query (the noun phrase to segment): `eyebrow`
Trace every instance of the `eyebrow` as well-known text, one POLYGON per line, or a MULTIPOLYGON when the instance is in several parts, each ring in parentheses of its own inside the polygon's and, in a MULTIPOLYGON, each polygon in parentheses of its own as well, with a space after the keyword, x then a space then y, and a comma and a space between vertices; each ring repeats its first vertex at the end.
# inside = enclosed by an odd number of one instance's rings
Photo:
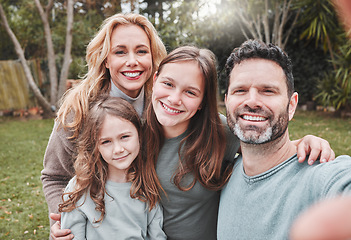
MULTIPOLYGON (((121 44, 114 46, 110 49, 123 48, 128 48, 124 45, 121 44)), ((137 48, 141 48, 145 47, 149 49, 150 49, 149 46, 148 46, 144 44, 140 44, 135 47, 137 48)))
MULTIPOLYGON (((172 77, 164 76, 160 78, 162 79, 166 79, 172 82, 176 82, 175 81, 172 77)), ((201 90, 199 88, 191 86, 188 86, 188 88, 189 88, 196 91, 201 92, 201 90)))

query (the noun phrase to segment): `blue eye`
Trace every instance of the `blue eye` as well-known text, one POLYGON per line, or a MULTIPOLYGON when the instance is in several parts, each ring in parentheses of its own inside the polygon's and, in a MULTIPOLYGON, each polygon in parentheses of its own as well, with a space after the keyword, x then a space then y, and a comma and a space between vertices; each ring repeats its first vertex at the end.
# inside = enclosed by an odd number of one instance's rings
POLYGON ((123 51, 116 51, 115 54, 119 55, 124 54, 126 53, 123 51))

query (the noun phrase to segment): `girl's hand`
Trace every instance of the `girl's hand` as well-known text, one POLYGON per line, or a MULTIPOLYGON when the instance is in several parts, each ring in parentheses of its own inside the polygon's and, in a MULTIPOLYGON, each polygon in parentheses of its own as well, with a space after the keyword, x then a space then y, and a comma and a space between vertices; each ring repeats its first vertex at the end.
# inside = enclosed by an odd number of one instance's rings
POLYGON ((311 135, 307 135, 300 139, 292 142, 297 146, 297 154, 298 160, 299 162, 303 162, 306 158, 307 155, 309 155, 308 160, 308 164, 311 165, 319 158, 321 163, 332 161, 335 159, 335 155, 334 151, 330 148, 329 142, 321 138, 311 135))
POLYGON ((50 218, 56 222, 55 224, 51 226, 50 231, 50 235, 53 240, 69 240, 73 239, 74 235, 73 234, 69 234, 71 233, 70 229, 61 229, 60 221, 61 219, 61 214, 58 214, 50 213, 50 218))

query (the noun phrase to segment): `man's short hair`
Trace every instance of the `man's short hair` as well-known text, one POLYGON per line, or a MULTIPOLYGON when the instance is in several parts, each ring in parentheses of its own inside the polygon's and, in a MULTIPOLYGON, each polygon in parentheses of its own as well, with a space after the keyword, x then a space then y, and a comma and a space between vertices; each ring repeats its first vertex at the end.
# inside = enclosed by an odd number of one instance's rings
POLYGON ((230 75, 235 65, 245 60, 257 58, 258 59, 265 59, 273 61, 277 63, 283 70, 285 74, 288 92, 288 97, 292 96, 294 89, 294 80, 292 72, 292 63, 290 59, 286 53, 282 49, 277 46, 273 44, 266 44, 261 41, 257 40, 247 40, 239 47, 234 49, 231 54, 228 58, 225 66, 226 72, 226 92, 228 92, 228 88, 230 83, 230 75))

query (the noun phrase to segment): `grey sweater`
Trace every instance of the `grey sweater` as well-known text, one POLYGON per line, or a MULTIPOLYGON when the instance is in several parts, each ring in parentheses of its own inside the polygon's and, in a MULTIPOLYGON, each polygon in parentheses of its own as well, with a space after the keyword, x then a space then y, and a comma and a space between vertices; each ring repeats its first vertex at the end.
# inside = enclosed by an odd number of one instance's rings
MULTIPOLYGON (((94 222, 101 217, 101 213, 95 210, 95 204, 88 194, 83 195, 77 203, 78 208, 70 212, 66 212, 62 213, 62 220, 61 225, 63 230, 67 228, 71 230, 77 240, 84 239, 141 239, 158 240, 167 239, 162 229, 163 221, 162 208, 158 205, 150 211, 148 209, 148 204, 139 200, 130 197, 131 182, 119 183, 107 181, 106 186, 106 190, 109 195, 105 194, 105 205, 106 213, 103 221, 99 223, 94 222)), ((75 185, 75 176, 69 183, 65 192, 71 192, 75 185)), ((67 194, 64 199, 68 199, 67 194)))
POLYGON ((303 163, 298 163, 296 155, 275 167, 261 174, 254 176, 248 176, 244 173, 242 160, 241 156, 235 164, 232 176, 226 186, 222 191, 219 209, 218 224, 218 231, 217 235, 219 240, 235 239, 242 240, 279 240, 288 239, 289 230, 292 223, 299 213, 314 203, 322 199, 350 191, 351 189, 351 157, 347 156, 339 156, 332 162, 321 164, 316 163, 312 166, 307 166, 307 160, 303 163))
MULTIPOLYGON (((179 163, 179 158, 178 153, 180 142, 187 133, 184 133, 177 137, 166 140, 159 154, 156 167, 157 174, 162 185, 168 196, 162 195, 161 201, 164 211, 164 230, 169 240, 216 240, 217 219, 219 198, 219 192, 209 190, 205 188, 197 181, 195 185, 190 191, 181 191, 173 182, 173 177, 179 163)), ((233 161, 239 146, 239 140, 230 132, 229 128, 226 128, 227 138, 227 149, 224 160, 233 161)), ((190 174, 187 175, 184 184, 186 186, 192 182, 194 176, 190 174)), ((225 123, 226 119, 221 115, 222 122, 225 123)))

